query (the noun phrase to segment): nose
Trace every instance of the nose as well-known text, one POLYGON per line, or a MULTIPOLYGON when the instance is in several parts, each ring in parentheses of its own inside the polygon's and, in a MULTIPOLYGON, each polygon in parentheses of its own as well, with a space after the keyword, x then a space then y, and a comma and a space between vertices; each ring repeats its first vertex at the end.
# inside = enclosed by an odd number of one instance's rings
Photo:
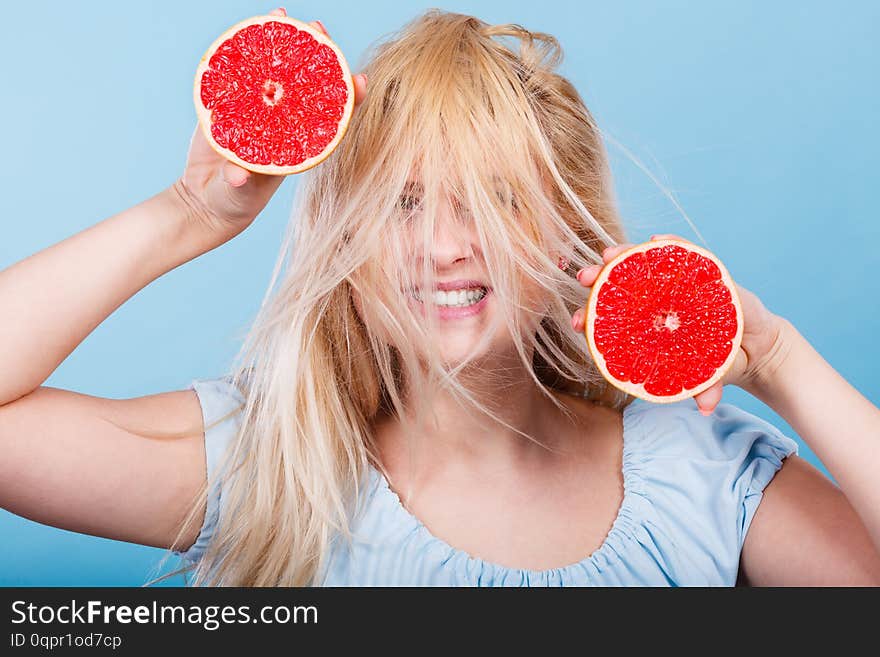
POLYGON ((474 242, 476 238, 472 226, 450 211, 440 213, 436 220, 434 228, 434 236, 430 254, 434 268, 439 272, 467 263, 474 258, 474 242))

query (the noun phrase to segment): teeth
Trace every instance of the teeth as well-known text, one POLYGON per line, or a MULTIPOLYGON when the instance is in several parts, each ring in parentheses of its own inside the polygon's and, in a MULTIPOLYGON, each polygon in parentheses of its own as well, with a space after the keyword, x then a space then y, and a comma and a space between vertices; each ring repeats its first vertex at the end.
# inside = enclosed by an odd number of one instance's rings
MULTIPOLYGON (((445 291, 435 291, 430 298, 434 305, 448 307, 463 307, 475 304, 481 300, 487 293, 486 289, 482 288, 465 289, 445 291)), ((413 291, 413 296, 419 301, 423 301, 418 291, 413 291)))

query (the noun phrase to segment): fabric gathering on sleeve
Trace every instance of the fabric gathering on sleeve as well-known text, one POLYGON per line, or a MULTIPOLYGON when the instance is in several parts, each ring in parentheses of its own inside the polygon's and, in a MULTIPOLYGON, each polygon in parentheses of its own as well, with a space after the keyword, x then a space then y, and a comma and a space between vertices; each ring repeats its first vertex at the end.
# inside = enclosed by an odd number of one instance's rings
POLYGON ((222 499, 222 488, 218 476, 221 460, 239 428, 241 414, 232 412, 243 404, 244 399, 239 390, 232 385, 231 376, 210 379, 194 379, 188 388, 195 391, 200 402, 205 430, 204 436, 207 480, 210 486, 203 523, 195 542, 185 550, 173 552, 187 562, 195 563, 200 560, 213 537, 219 516, 222 499), (217 421, 228 415, 223 421, 217 421))

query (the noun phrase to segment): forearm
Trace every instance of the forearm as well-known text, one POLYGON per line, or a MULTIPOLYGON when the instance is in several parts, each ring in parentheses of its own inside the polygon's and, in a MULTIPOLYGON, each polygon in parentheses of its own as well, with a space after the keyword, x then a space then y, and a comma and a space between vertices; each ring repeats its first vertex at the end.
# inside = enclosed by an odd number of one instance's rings
POLYGON ((766 379, 750 391, 776 411, 812 449, 831 473, 867 528, 876 546, 880 549, 880 488, 876 484, 880 469, 880 410, 837 373, 831 366, 789 322, 785 322, 783 329, 787 334, 785 354, 779 354, 779 364, 766 379))
POLYGON ((0 370, 5 374, 0 381, 0 404, 14 400, 36 389, 93 329, 125 301, 156 278, 212 247, 203 239, 174 186, 151 198, 33 255, 0 272, 0 370))

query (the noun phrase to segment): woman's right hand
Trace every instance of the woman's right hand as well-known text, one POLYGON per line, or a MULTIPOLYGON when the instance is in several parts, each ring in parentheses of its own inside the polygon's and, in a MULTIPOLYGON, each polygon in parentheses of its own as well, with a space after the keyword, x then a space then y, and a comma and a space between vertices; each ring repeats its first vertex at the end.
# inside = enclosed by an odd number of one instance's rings
MULTIPOLYGON (((192 136, 184 174, 173 186, 186 205, 189 218, 207 230, 210 240, 218 245, 233 238, 250 225, 265 206, 283 181, 286 176, 268 175, 251 172, 227 160, 212 148, 202 132, 201 126, 197 125, 192 136)), ((365 74, 354 75, 355 106, 362 102, 366 93, 367 80, 365 74)), ((327 34, 326 30, 319 20, 309 24, 327 34)), ((282 7, 269 13, 273 15, 287 15, 282 7)))

